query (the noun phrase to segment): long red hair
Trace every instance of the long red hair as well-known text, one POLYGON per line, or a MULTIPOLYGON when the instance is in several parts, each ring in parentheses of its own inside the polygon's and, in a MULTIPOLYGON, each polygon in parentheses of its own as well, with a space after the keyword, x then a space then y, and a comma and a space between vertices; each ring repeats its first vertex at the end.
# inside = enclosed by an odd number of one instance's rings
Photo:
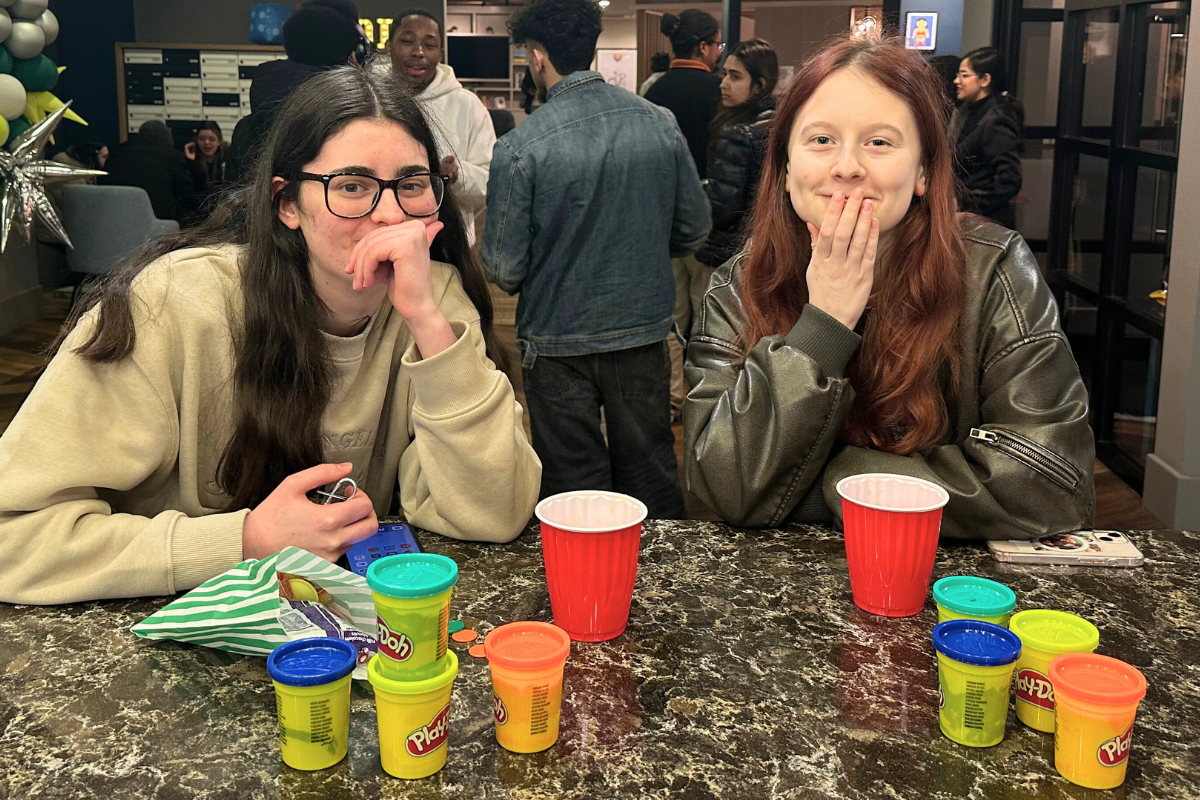
POLYGON ((929 449, 945 440, 950 430, 946 394, 956 395, 962 358, 958 327, 965 301, 964 268, 966 254, 956 210, 951 148, 943 125, 945 96, 938 74, 919 57, 904 49, 902 38, 839 39, 808 60, 796 74, 777 109, 764 162, 752 220, 752 234, 743 264, 741 298, 749 321, 738 342, 746 355, 763 336, 786 333, 794 324, 807 300, 806 270, 811 254, 811 240, 805 225, 793 208, 786 184, 789 138, 798 113, 823 81, 838 70, 850 68, 870 76, 906 102, 914 115, 920 137, 922 165, 927 183, 925 194, 914 198, 903 220, 891 231, 884 264, 877 264, 871 304, 860 349, 847 371, 857 396, 841 437, 848 443, 903 455, 929 449))

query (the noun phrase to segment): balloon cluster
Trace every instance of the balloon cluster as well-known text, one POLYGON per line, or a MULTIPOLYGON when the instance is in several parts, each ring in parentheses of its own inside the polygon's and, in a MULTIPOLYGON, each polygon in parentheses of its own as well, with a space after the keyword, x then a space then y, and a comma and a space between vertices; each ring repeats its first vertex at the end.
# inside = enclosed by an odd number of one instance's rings
MULTIPOLYGON (((58 80, 60 68, 41 51, 58 37, 59 25, 56 16, 47 8, 49 0, 0 0, 0 140, 9 145, 14 139, 64 104, 51 93, 58 80)), ((73 112, 67 111, 66 117, 87 124, 73 112)))

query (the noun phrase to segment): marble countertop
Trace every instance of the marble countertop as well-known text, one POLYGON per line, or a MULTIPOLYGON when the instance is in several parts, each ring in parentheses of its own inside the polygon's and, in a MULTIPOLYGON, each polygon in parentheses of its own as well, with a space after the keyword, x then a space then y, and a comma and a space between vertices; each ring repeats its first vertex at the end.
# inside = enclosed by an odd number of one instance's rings
MULTIPOLYGON (((452 701, 449 761, 439 774, 416 783, 393 779, 380 769, 372 689, 364 682, 353 683, 349 758, 328 770, 306 774, 283 766, 275 738, 275 702, 263 660, 178 643, 137 640, 127 629, 165 604, 165 599, 114 601, 51 608, 0 606, 0 798, 398 798, 862 798, 1195 798, 1200 794, 1200 533, 1167 532, 1133 535, 1146 557, 1145 567, 1124 569, 998 565, 981 545, 943 545, 933 575, 976 574, 1000 580, 1016 590, 1019 608, 1054 607, 1083 615, 1101 628, 1100 652, 1129 661, 1145 672, 1150 688, 1138 714, 1126 784, 1110 792, 1089 791, 1065 782, 1053 769, 1053 737, 1023 727, 1010 709, 1006 740, 982 751, 954 744, 938 731, 936 666, 929 636, 936 615, 931 597, 921 615, 901 620, 872 616, 852 605, 841 536, 814 528, 746 532, 713 523, 655 521, 646 525, 630 622, 625 635, 603 644, 574 643, 566 668, 560 741, 545 753, 509 754, 494 742, 488 665, 454 644, 462 662, 452 701)), ((551 620, 537 530, 533 527, 509 546, 479 545, 419 534, 422 548, 455 558, 461 569, 451 613, 481 633, 517 619, 551 620)))

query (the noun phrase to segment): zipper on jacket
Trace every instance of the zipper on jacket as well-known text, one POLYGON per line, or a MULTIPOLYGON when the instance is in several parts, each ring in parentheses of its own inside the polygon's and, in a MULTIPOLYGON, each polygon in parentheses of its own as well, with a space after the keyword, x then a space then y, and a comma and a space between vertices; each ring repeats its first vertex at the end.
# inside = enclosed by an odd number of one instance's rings
POLYGON ((1073 466, 1048 449, 1014 433, 998 429, 988 430, 974 428, 969 432, 970 437, 1004 453, 1026 465, 1068 490, 1074 492, 1078 485, 1080 477, 1078 472, 1073 466))

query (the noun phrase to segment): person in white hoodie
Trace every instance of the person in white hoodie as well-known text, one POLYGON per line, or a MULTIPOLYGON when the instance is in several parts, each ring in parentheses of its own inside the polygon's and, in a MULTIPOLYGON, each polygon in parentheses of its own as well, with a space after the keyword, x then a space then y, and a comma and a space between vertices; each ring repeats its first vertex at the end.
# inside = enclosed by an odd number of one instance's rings
POLYGON ((390 72, 412 88, 434 131, 440 151, 448 154, 442 160, 442 173, 450 177, 450 186, 465 219, 470 243, 475 242, 474 221, 486 206, 486 190, 492 153, 496 138, 491 118, 479 98, 458 81, 452 67, 442 63, 443 40, 440 22, 428 12, 420 9, 408 9, 400 12, 387 47, 388 58, 375 58, 371 67, 381 72, 390 72))

